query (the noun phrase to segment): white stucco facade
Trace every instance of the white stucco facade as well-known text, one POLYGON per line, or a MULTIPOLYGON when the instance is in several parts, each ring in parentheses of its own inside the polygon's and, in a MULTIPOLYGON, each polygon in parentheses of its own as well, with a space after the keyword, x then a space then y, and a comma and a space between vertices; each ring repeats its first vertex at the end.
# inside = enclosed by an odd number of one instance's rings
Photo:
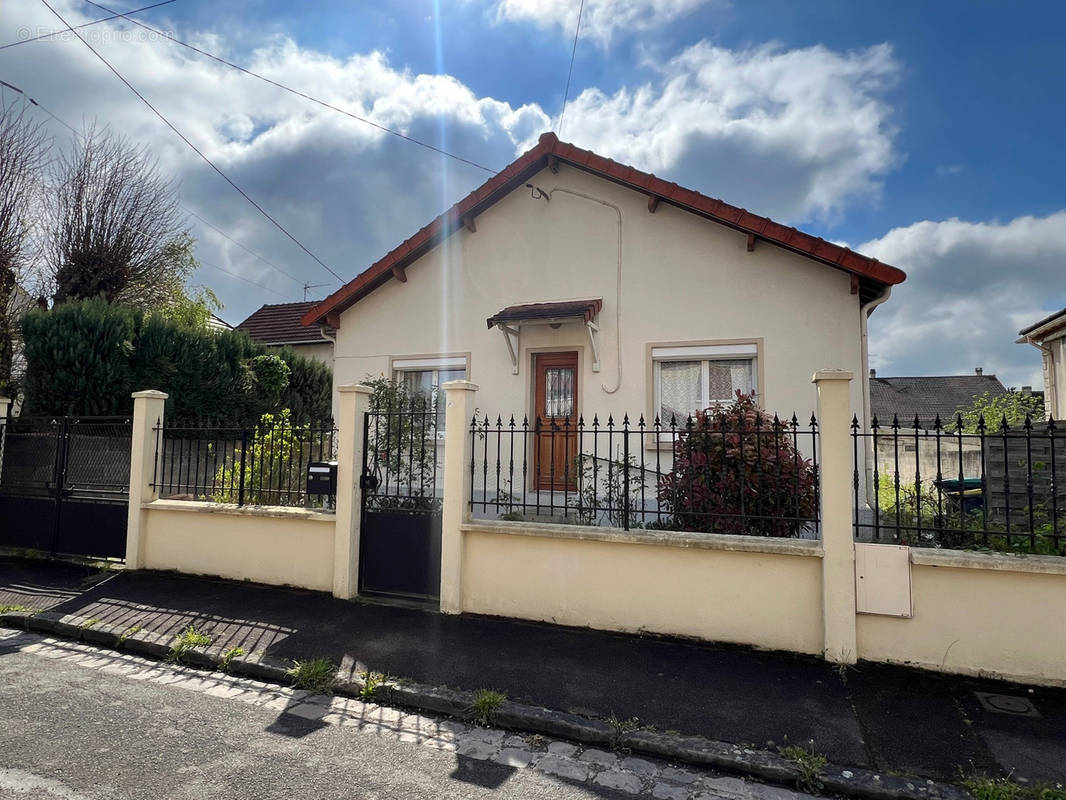
MULTIPOLYGON (((756 343, 760 402, 768 411, 808 418, 816 402, 810 375, 821 368, 842 368, 866 376, 859 295, 853 293, 849 274, 759 240, 749 253, 745 234, 666 204, 649 213, 647 196, 565 164, 555 173, 545 168, 530 181, 552 197, 534 200, 529 189, 517 188, 476 218, 476 232, 463 229, 406 268, 407 281, 391 280, 341 313, 334 355, 335 387, 391 373, 394 360, 431 356, 465 356, 468 379, 478 384, 478 413, 521 416, 532 412, 532 354, 553 350, 579 351, 579 413, 652 415, 652 346, 735 342, 756 343), (486 319, 509 305, 602 297, 603 307, 598 318, 601 368, 595 373, 588 333, 580 323, 522 327, 516 375, 501 330, 487 328, 486 319)), ((853 410, 863 418, 863 381, 853 382, 853 410)))

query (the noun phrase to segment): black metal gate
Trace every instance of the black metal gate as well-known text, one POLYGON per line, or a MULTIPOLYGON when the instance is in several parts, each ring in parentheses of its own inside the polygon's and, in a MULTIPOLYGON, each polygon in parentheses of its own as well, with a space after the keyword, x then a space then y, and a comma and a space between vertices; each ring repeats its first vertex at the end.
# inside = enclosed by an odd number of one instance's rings
POLYGON ((439 469, 442 465, 443 442, 436 412, 425 403, 413 403, 400 409, 367 413, 364 420, 364 453, 360 483, 362 491, 359 584, 359 594, 419 601, 435 606, 439 603, 442 501, 437 491, 439 469))
POLYGON ((129 418, 103 417, 19 417, 0 420, 0 546, 68 555, 123 559, 125 553, 132 423, 129 418))

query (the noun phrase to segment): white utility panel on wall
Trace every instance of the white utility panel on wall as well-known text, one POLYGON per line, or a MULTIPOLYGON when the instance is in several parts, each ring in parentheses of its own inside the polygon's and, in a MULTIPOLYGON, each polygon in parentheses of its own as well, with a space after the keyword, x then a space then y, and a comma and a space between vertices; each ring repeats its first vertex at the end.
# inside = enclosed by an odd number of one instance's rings
POLYGON ((911 580, 908 546, 862 543, 855 543, 856 592, 856 608, 858 613, 912 617, 911 580))

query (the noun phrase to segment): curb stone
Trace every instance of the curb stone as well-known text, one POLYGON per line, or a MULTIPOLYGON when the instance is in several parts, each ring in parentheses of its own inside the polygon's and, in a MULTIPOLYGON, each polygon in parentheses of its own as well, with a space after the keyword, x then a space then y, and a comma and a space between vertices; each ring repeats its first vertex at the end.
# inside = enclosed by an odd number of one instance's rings
MULTIPOLYGON (((667 734, 651 730, 641 730, 622 735, 615 743, 636 755, 647 755, 698 766, 718 768, 792 786, 797 786, 799 773, 789 761, 774 753, 699 737, 667 734)), ((88 642, 164 660, 175 637, 141 632, 125 635, 125 629, 101 623, 84 628, 85 618, 48 612, 33 613, 13 611, 0 614, 0 626, 49 633, 63 638, 88 642)), ((885 775, 865 768, 828 765, 820 772, 823 792, 877 800, 972 800, 970 794, 956 785, 925 779, 885 775)), ((495 726, 608 747, 616 737, 609 723, 573 714, 506 701, 492 718, 495 726)), ((404 681, 382 683, 376 702, 433 712, 464 719, 474 697, 474 693, 404 681)), ((288 664, 253 653, 231 658, 228 673, 276 683, 288 683, 288 664)), ((185 661, 187 665, 217 669, 225 651, 219 646, 188 650, 185 661)), ((338 679, 334 693, 358 698, 361 682, 338 679)))

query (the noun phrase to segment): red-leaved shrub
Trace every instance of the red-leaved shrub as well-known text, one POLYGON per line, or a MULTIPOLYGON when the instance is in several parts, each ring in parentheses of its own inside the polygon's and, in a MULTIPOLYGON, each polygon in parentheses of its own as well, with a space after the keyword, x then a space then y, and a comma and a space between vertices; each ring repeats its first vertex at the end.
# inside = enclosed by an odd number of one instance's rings
POLYGON ((738 391, 736 400, 730 405, 717 405, 697 414, 683 427, 679 426, 674 448, 672 470, 660 479, 657 492, 660 508, 672 515, 669 527, 691 531, 785 537, 795 537, 815 516, 817 500, 815 466, 798 452, 793 437, 793 426, 765 416, 752 397, 738 391))

